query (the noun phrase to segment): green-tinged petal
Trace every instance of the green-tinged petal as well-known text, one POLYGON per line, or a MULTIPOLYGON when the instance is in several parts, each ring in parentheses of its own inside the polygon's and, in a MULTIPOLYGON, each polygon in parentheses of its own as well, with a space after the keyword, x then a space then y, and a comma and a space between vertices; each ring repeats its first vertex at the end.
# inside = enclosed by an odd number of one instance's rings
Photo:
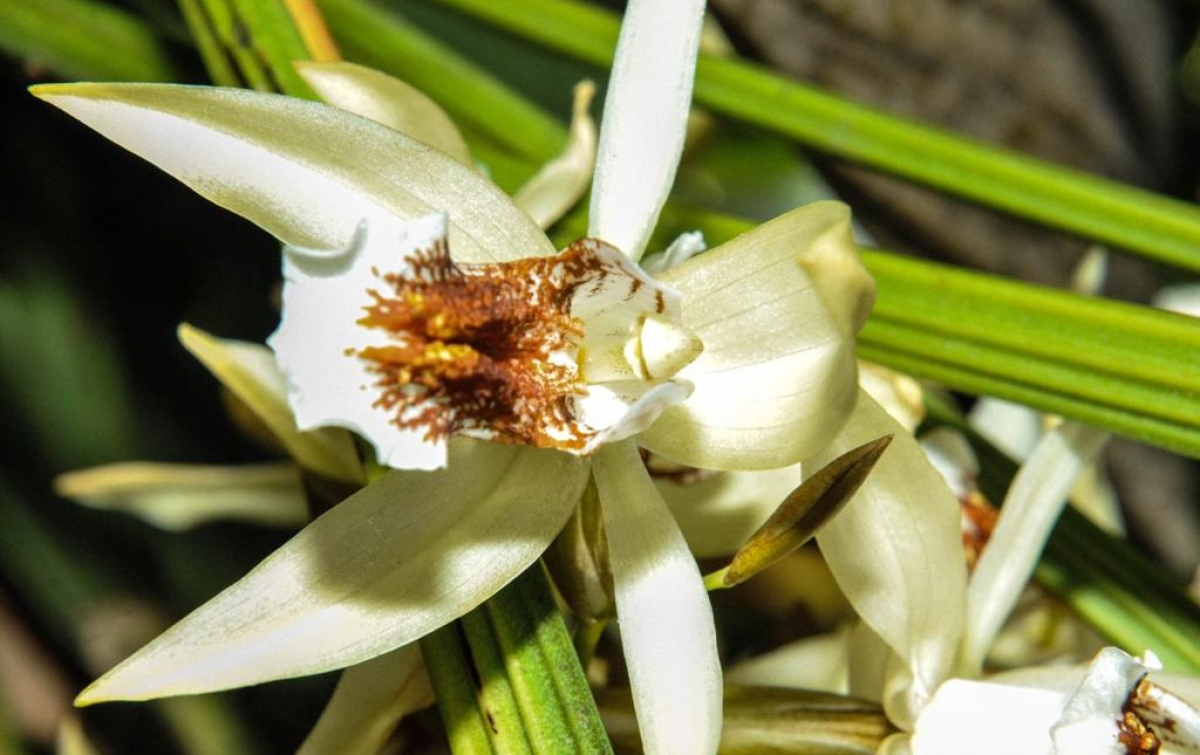
POLYGON ((296 755, 377 755, 397 725, 404 716, 433 704, 434 700, 424 668, 420 651, 416 645, 408 645, 347 669, 343 674, 331 698, 316 725, 299 749, 296 755))
POLYGON ((500 261, 555 253, 553 245, 528 217, 489 181, 446 155, 382 125, 331 106, 292 98, 234 89, 169 85, 107 84, 66 84, 35 87, 32 92, 186 183, 208 199, 255 222, 286 243, 311 249, 345 249, 363 218, 380 228, 442 210, 451 215, 450 244, 460 262, 500 261))
POLYGON ((211 371, 218 380, 252 410, 270 429, 280 442, 300 465, 326 477, 355 484, 362 483, 362 470, 351 436, 343 430, 332 428, 301 432, 297 428, 296 421, 287 399, 287 383, 270 349, 260 344, 217 338, 187 324, 179 326, 178 335, 184 346, 211 371))
POLYGON ((635 260, 640 258, 672 186, 683 147, 705 1, 701 0, 636 0, 628 4, 617 45, 603 115, 589 219, 589 236, 600 238, 629 254, 635 260))
POLYGON ((474 170, 475 164, 465 140, 450 116, 436 103, 422 92, 403 81, 371 68, 347 62, 321 62, 297 61, 294 65, 300 75, 326 103, 377 122, 442 152, 474 170))
POLYGON ((966 566, 961 542, 959 503, 912 437, 864 391, 849 422, 827 450, 807 464, 816 469, 850 449, 885 434, 895 434, 891 444, 852 501, 816 537, 837 582, 863 621, 889 645, 903 663, 886 688, 883 702, 891 720, 902 728, 910 728, 917 714, 951 670, 963 629, 966 603, 966 566), (911 672, 912 680, 905 680, 903 670, 911 672))
POLYGON ((973 674, 980 671, 987 651, 1016 602, 1034 569, 1068 495, 1078 476, 1090 463, 1108 437, 1106 431, 1073 423, 1067 423, 1046 433, 1034 448, 1014 479, 1003 504, 1000 517, 970 579, 968 591, 968 617, 963 642, 963 663, 973 674))
POLYGON ((55 490, 61 496, 92 507, 127 512, 163 529, 181 531, 213 521, 243 521, 276 526, 300 528, 309 520, 300 469, 289 463, 251 465, 236 467, 133 462, 109 465, 63 474, 55 480, 55 490))
POLYGON ((823 447, 841 427, 854 404, 857 391, 854 334, 873 296, 873 285, 858 261, 851 235, 847 207, 837 202, 819 202, 786 214, 661 275, 662 282, 683 293, 682 323, 703 341, 704 352, 676 376, 695 385, 688 400, 667 410, 639 442, 653 451, 683 464, 710 469, 762 469, 788 466, 823 447))
POLYGON ((801 483, 800 465, 767 470, 711 472, 685 469, 675 473, 653 474, 656 486, 673 514, 691 550, 699 557, 727 556, 738 550, 750 535, 767 520, 784 499, 801 483))
POLYGON ((697 565, 672 517, 645 470, 636 446, 631 440, 604 446, 595 458, 593 470, 607 534, 619 625, 635 707, 646 754, 683 753, 715 753, 721 730, 722 682, 712 611, 697 565))
POLYGON ((123 699, 133 700, 209 691, 322 672, 360 663, 405 645, 474 608, 536 560, 561 528, 578 501, 586 479, 587 464, 560 452, 459 440, 451 445, 450 471, 390 473, 321 516, 244 577, 86 689, 76 702, 84 704, 123 699))
POLYGON ((596 150, 596 127, 588 111, 595 92, 595 85, 590 81, 583 81, 575 87, 572 121, 567 144, 561 154, 548 163, 523 186, 514 197, 514 202, 531 216, 540 227, 547 228, 559 219, 578 202, 587 190, 591 182, 596 150))
POLYGON ((726 681, 732 684, 805 689, 844 694, 849 692, 847 660, 850 652, 850 628, 843 628, 835 632, 816 636, 793 642, 732 666, 725 674, 726 681))

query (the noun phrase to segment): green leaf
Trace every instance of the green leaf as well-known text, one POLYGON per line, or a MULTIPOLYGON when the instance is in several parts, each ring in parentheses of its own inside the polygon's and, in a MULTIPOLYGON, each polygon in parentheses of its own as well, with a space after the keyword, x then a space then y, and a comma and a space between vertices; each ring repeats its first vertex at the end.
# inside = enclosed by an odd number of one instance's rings
POLYGON ((38 0, 34 2, 15 1, 0 3, 0 48, 22 59, 35 70, 43 66, 62 78, 128 81, 174 81, 180 75, 167 55, 165 44, 152 28, 133 15, 111 4, 89 0, 38 0))
MULTIPOLYGON (((746 62, 701 55, 696 76, 694 101, 720 113, 784 134, 808 146, 873 167, 1054 227, 1192 270, 1200 270, 1200 206, 1029 157, 1018 152, 989 145, 844 100, 746 62)), ((483 0, 439 0, 505 30, 601 67, 611 64, 619 23, 615 13, 577 0, 514 0, 501 4, 483 0)))

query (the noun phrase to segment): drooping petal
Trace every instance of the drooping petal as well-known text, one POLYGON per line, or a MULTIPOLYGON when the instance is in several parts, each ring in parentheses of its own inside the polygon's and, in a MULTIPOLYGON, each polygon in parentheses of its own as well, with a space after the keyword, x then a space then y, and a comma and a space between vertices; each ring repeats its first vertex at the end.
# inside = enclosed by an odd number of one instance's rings
POLYGON ((299 61, 293 64, 300 75, 326 103, 377 122, 442 152, 473 170, 475 164, 466 142, 452 119, 439 105, 419 90, 403 81, 377 70, 352 63, 299 61))
POLYGON ((701 0, 637 0, 629 3, 622 24, 604 107, 590 209, 589 236, 603 239, 636 260, 640 258, 673 183, 683 147, 705 2, 701 0))
POLYGON ((963 640, 963 663, 976 673, 981 669, 985 655, 1032 573, 1069 492, 1077 477, 1096 455, 1108 436, 1105 431, 1074 423, 1067 423, 1046 433, 1037 444, 1015 478, 1006 496, 997 525, 972 574, 968 591, 968 619, 963 640))
POLYGON ((540 227, 547 228, 559 219, 580 200, 591 184, 596 150, 596 127, 589 113, 589 108, 595 92, 595 85, 590 81, 583 81, 575 87, 573 113, 567 144, 561 154, 549 162, 522 186, 514 197, 516 205, 526 211, 540 227))
POLYGON ((403 717, 432 704, 434 700, 418 646, 408 645, 346 669, 316 725, 295 755, 377 755, 403 717))
POLYGON ((850 231, 848 209, 836 202, 819 202, 788 213, 662 275, 661 281, 684 293, 682 324, 702 340, 705 351, 676 375, 695 386, 688 400, 666 412, 639 441, 649 449, 682 464, 709 469, 765 469, 791 465, 825 445, 844 423, 857 395, 854 337, 870 305, 874 286, 858 261, 850 231))
POLYGON ((305 248, 335 250, 346 248, 363 218, 380 225, 445 210, 451 217, 450 241, 460 262, 487 262, 553 254, 555 249, 539 228, 493 184, 446 155, 382 125, 331 106, 292 98, 234 89, 142 84, 66 84, 35 87, 32 92, 183 181, 208 199, 256 223, 286 243, 305 248))
POLYGON ((818 542, 838 584, 865 623, 889 645, 902 662, 897 674, 911 673, 907 686, 894 680, 885 687, 897 695, 883 700, 890 719, 902 728, 910 728, 918 712, 950 672, 964 625, 966 605, 966 567, 961 540, 959 503, 911 436, 863 391, 849 422, 829 447, 811 462, 811 468, 819 468, 840 454, 885 434, 894 434, 892 442, 851 502, 817 534, 818 542))
POLYGON ((671 753, 715 753, 721 728, 722 682, 711 607, 696 564, 676 524, 643 467, 637 448, 631 440, 603 447, 595 458, 593 469, 607 534, 620 629, 643 746, 648 755, 671 753))
POLYGON ((651 467, 651 473, 658 489, 670 509, 693 552, 700 557, 727 556, 735 552, 801 482, 801 472, 799 464, 772 470, 715 472, 684 467, 672 470, 666 467, 651 467))
POLYGON ((333 479, 360 485, 362 481, 361 465, 351 438, 343 430, 329 429, 313 431, 300 431, 288 402, 286 381, 270 350, 260 344, 217 338, 187 324, 182 324, 178 331, 180 342, 198 359, 235 395, 259 417, 300 465, 333 479))
POLYGON ((451 471, 391 473, 322 515, 248 574, 86 689, 77 700, 81 704, 120 699, 135 700, 216 690, 317 673, 360 663, 407 644, 475 607, 534 561, 564 525, 585 486, 587 464, 560 452, 467 441, 451 443, 451 471))
POLYGON ((241 521, 298 528, 308 521, 308 511, 299 467, 289 463, 265 464, 231 467, 134 462, 109 465, 63 474, 55 480, 56 494, 96 508, 125 511, 163 529, 181 531, 212 521, 241 521))

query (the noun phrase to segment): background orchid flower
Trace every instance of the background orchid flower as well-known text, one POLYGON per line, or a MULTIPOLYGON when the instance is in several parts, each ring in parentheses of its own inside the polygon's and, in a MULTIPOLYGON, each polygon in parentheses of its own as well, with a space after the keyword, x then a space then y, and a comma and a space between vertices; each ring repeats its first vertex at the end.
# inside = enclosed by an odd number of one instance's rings
MULTIPOLYGON (((591 473, 602 503, 616 585, 617 610, 644 738, 649 751, 712 751, 720 728, 720 679, 710 609, 691 553, 645 471, 635 444, 615 433, 588 460, 546 449, 445 439, 436 454, 414 463, 441 471, 395 471, 323 515, 246 577, 85 691, 80 700, 131 699, 223 688, 347 666, 402 646, 477 605, 535 559, 563 525, 591 473)), ((788 465, 817 450, 840 425, 854 400, 853 338, 868 308, 872 285, 855 258, 846 209, 827 203, 791 213, 651 280, 635 266, 671 184, 682 143, 703 5, 632 3, 627 15, 602 128, 590 234, 629 257, 601 254, 599 282, 625 271, 615 299, 597 282, 597 320, 639 291, 653 292, 654 314, 670 314, 669 294, 679 291, 678 322, 640 318, 646 307, 621 323, 643 325, 635 342, 655 384, 672 402, 638 442, 679 463, 715 468, 767 468, 788 465), (704 346, 694 361, 677 357, 683 330, 704 346), (653 364, 670 368, 656 377, 653 364)), ((218 203, 258 223, 286 242, 288 263, 336 282, 338 266, 409 239, 413 252, 439 242, 442 225, 454 265, 491 265, 553 256, 554 248, 531 220, 471 169, 390 129, 326 106, 238 91, 143 86, 77 85, 39 90, 38 94, 168 171, 218 203)), ((411 433, 406 453, 385 448, 381 458, 402 464, 422 442, 411 433)), ((639 411, 636 394, 630 404, 633 433, 654 418, 639 411)), ((363 401, 360 377, 337 396, 363 401)), ((342 341, 336 359, 360 344, 342 341)), ((366 430, 356 419, 338 423, 366 430)))

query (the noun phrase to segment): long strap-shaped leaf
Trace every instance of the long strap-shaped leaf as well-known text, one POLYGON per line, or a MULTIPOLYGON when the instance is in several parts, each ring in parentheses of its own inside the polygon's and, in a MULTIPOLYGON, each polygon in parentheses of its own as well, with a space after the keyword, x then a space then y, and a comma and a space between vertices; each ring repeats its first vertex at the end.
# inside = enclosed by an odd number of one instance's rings
MULTIPOLYGON (((788 136, 814 148, 880 169, 1011 213, 1192 270, 1200 270, 1200 208, 1195 205, 1025 156, 1019 152, 992 146, 844 100, 746 62, 700 56, 694 94, 697 104, 788 136)), ((502 4, 484 0, 439 0, 515 34, 599 66, 610 65, 619 23, 616 14, 579 0, 511 0, 502 4)))

